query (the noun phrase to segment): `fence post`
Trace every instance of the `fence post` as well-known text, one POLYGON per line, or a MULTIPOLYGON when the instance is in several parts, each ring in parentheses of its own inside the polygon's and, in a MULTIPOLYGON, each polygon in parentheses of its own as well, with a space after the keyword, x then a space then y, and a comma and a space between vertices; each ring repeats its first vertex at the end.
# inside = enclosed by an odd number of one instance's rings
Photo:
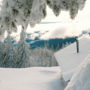
POLYGON ((79 52, 79 42, 78 37, 75 37, 76 41, 76 48, 78 54, 79 52))

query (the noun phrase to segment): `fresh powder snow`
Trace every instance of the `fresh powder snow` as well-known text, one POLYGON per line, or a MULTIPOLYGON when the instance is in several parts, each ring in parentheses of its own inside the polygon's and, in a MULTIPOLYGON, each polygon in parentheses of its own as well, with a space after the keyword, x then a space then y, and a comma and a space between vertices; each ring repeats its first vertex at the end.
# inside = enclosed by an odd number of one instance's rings
POLYGON ((64 90, 64 89, 66 85, 66 84, 62 77, 61 72, 59 67, 34 67, 32 68, 28 68, 16 69, 4 68, 0 68, 0 90, 64 90))
POLYGON ((76 46, 76 42, 70 45, 63 49, 62 49, 59 51, 55 53, 55 56, 59 64, 63 74, 63 76, 65 80, 66 81, 70 80, 73 74, 78 66, 87 56, 90 52, 90 35, 89 38, 84 37, 86 36, 81 36, 83 37, 79 38, 79 53, 77 53, 76 49, 77 51, 76 46))
POLYGON ((89 80, 90 76, 90 53, 87 57, 80 65, 77 69, 72 78, 70 82, 66 88, 65 90, 90 90, 90 78, 89 80))

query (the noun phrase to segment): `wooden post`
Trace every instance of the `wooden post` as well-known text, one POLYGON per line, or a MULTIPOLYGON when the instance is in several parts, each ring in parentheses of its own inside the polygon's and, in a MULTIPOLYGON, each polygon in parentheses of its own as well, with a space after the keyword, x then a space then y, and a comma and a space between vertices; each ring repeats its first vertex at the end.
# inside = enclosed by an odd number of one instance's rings
POLYGON ((78 37, 76 37, 76 45, 77 53, 79 53, 79 44, 78 37))

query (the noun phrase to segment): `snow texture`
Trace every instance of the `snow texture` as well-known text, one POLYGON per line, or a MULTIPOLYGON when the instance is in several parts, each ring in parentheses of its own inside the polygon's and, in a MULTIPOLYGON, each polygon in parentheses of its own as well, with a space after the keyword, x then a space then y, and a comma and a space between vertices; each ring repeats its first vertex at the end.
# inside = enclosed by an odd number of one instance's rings
POLYGON ((87 56, 90 52, 90 38, 86 38, 82 37, 81 39, 80 37, 79 44, 79 53, 77 53, 76 49, 77 51, 76 46, 76 42, 70 45, 63 49, 62 49, 59 51, 55 53, 56 60, 57 60, 59 64, 63 74, 63 76, 65 80, 66 81, 70 80, 73 74, 78 66, 79 64, 80 66, 80 64, 87 56))
MULTIPOLYGON (((89 80, 90 76, 90 53, 88 56, 81 64, 77 69, 72 78, 70 82, 66 88, 65 90, 90 90, 90 78, 89 80)), ((89 48, 89 50, 90 50, 90 49, 89 48)))
POLYGON ((66 84, 62 77, 61 72, 59 68, 60 67, 51 67, 53 68, 49 67, 48 68, 44 67, 46 68, 40 67, 39 68, 37 67, 33 68, 19 69, 11 69, 5 68, 7 69, 1 68, 0 69, 0 90, 64 90, 64 89, 66 85, 66 84))

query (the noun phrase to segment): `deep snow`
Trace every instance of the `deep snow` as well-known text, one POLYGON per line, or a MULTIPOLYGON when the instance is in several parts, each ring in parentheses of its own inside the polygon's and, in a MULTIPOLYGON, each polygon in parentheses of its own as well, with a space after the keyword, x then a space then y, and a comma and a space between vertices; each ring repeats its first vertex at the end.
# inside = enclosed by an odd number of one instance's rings
POLYGON ((24 69, 26 68, 20 69, 14 69, 0 68, 0 90, 64 90, 65 86, 66 86, 65 82, 62 77, 61 72, 59 67, 34 67, 32 68, 28 68, 24 69))
POLYGON ((90 90, 90 53, 87 58, 83 61, 77 69, 72 78, 70 82, 66 88, 65 90, 90 90))
POLYGON ((63 74, 63 76, 65 80, 66 81, 70 80, 72 76, 76 69, 80 64, 87 56, 90 52, 90 35, 89 38, 84 37, 86 36, 81 36, 83 37, 79 38, 79 48, 80 50, 78 54, 76 51, 76 42, 59 51, 55 53, 55 56, 59 64, 63 74))
POLYGON ((4 68, 0 68, 0 90, 90 90, 90 58, 90 39, 84 38, 83 38, 79 40, 80 48, 80 53, 78 54, 76 53, 75 48, 75 43, 71 45, 60 51, 59 50, 58 57, 58 61, 60 65, 60 67, 38 67, 26 68, 18 69, 4 68), (70 82, 67 84, 65 77, 69 79, 68 80, 70 79, 70 82), (61 58, 65 58, 66 59, 61 59, 61 58), (66 56, 63 55, 66 54, 66 56), (62 57, 59 56, 62 55, 62 57), (62 72, 63 70, 63 74, 62 72), (63 78, 64 76, 64 80, 63 78), (67 61, 68 60, 70 61, 67 61))

